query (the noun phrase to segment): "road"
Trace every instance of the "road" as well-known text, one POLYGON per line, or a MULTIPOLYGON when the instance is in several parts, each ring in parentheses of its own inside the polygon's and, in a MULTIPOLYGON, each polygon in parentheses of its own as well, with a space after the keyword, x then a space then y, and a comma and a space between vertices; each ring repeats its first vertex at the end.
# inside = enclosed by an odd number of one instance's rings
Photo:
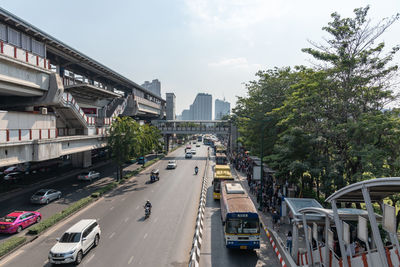
POLYGON ((201 175, 194 175, 194 166, 198 165, 202 174, 206 160, 207 146, 197 148, 198 154, 191 159, 184 159, 183 147, 178 149, 165 158, 146 170, 140 175, 130 180, 116 190, 50 230, 31 243, 26 245, 0 262, 0 266, 50 266, 47 259, 50 248, 56 243, 56 238, 61 236, 64 231, 82 218, 98 218, 102 233, 99 246, 90 251, 83 259, 82 266, 187 266, 193 236, 201 186, 201 175), (142 207, 147 198, 153 203, 152 216, 144 221, 144 211, 142 207), (152 184, 148 183, 151 168, 160 168, 160 180, 152 184), (178 167, 174 170, 166 170, 165 168, 169 159, 177 159, 178 167))
MULTIPOLYGON (((269 242, 264 231, 261 228, 261 248, 253 251, 226 249, 223 232, 223 227, 221 221, 220 202, 213 199, 213 188, 211 184, 212 179, 210 179, 208 184, 206 208, 205 212, 204 223, 203 238, 201 250, 200 265, 202 267, 208 267, 215 266, 222 267, 227 266, 232 267, 236 266, 240 267, 245 266, 280 266, 280 263, 269 242)), ((212 175, 211 170, 209 170, 209 175, 212 175)), ((215 162, 211 162, 212 166, 215 162)))

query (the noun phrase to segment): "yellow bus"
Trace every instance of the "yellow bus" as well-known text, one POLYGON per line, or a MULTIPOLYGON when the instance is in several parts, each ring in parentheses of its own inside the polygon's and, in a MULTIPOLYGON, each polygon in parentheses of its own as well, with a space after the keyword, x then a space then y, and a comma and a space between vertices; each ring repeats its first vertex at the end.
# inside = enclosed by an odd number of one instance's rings
POLYGON ((216 148, 215 152, 217 153, 221 153, 226 154, 227 150, 225 147, 226 146, 221 145, 217 145, 216 148))
POLYGON ((214 169, 213 188, 213 198, 216 199, 220 199, 221 193, 221 182, 225 180, 234 180, 234 178, 232 176, 229 165, 215 165, 214 169))
POLYGON ((226 165, 228 164, 228 160, 226 155, 223 153, 216 153, 215 159, 216 165, 226 165))

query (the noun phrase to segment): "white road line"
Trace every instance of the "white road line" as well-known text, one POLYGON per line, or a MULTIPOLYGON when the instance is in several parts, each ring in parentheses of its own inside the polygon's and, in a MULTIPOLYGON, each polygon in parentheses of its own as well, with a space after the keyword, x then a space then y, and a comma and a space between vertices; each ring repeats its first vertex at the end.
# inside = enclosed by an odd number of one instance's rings
POLYGON ((128 262, 128 264, 131 264, 133 260, 134 256, 131 256, 128 262))
POLYGON ((144 240, 147 236, 147 232, 144 236, 144 240))
POLYGON ((110 210, 113 210, 114 208, 114 206, 110 207, 110 210))
POLYGON ((92 260, 94 258, 95 254, 93 253, 88 259, 86 262, 88 262, 92 260))
POLYGON ((129 219, 129 217, 126 217, 124 221, 127 222, 129 219))
POLYGON ((110 240, 115 234, 115 232, 113 232, 109 237, 110 240))

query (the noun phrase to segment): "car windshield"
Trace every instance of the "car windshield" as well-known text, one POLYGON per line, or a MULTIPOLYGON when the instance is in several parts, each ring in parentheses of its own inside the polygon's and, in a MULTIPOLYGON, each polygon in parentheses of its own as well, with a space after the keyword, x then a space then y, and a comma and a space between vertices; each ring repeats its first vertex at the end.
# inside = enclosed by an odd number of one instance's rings
POLYGON ((176 162, 172 160, 170 161, 168 162, 170 163, 174 163, 176 162))
POLYGON ((43 191, 39 191, 34 194, 36 196, 41 196, 45 195, 45 192, 43 191))
POLYGON ((5 222, 13 222, 15 221, 17 217, 11 216, 5 216, 7 217, 0 218, 0 221, 5 222))
POLYGON ((80 241, 81 233, 64 233, 59 242, 64 243, 76 243, 80 241))

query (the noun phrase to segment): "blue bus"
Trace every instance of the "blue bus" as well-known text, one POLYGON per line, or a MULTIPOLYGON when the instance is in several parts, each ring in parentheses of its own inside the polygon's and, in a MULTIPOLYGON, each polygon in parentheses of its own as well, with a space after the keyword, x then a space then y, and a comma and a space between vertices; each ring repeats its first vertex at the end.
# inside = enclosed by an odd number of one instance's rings
POLYGON ((251 199, 246 193, 239 182, 223 181, 221 185, 221 214, 224 231, 225 243, 227 248, 233 248, 251 250, 260 248, 260 223, 257 211, 251 199))

